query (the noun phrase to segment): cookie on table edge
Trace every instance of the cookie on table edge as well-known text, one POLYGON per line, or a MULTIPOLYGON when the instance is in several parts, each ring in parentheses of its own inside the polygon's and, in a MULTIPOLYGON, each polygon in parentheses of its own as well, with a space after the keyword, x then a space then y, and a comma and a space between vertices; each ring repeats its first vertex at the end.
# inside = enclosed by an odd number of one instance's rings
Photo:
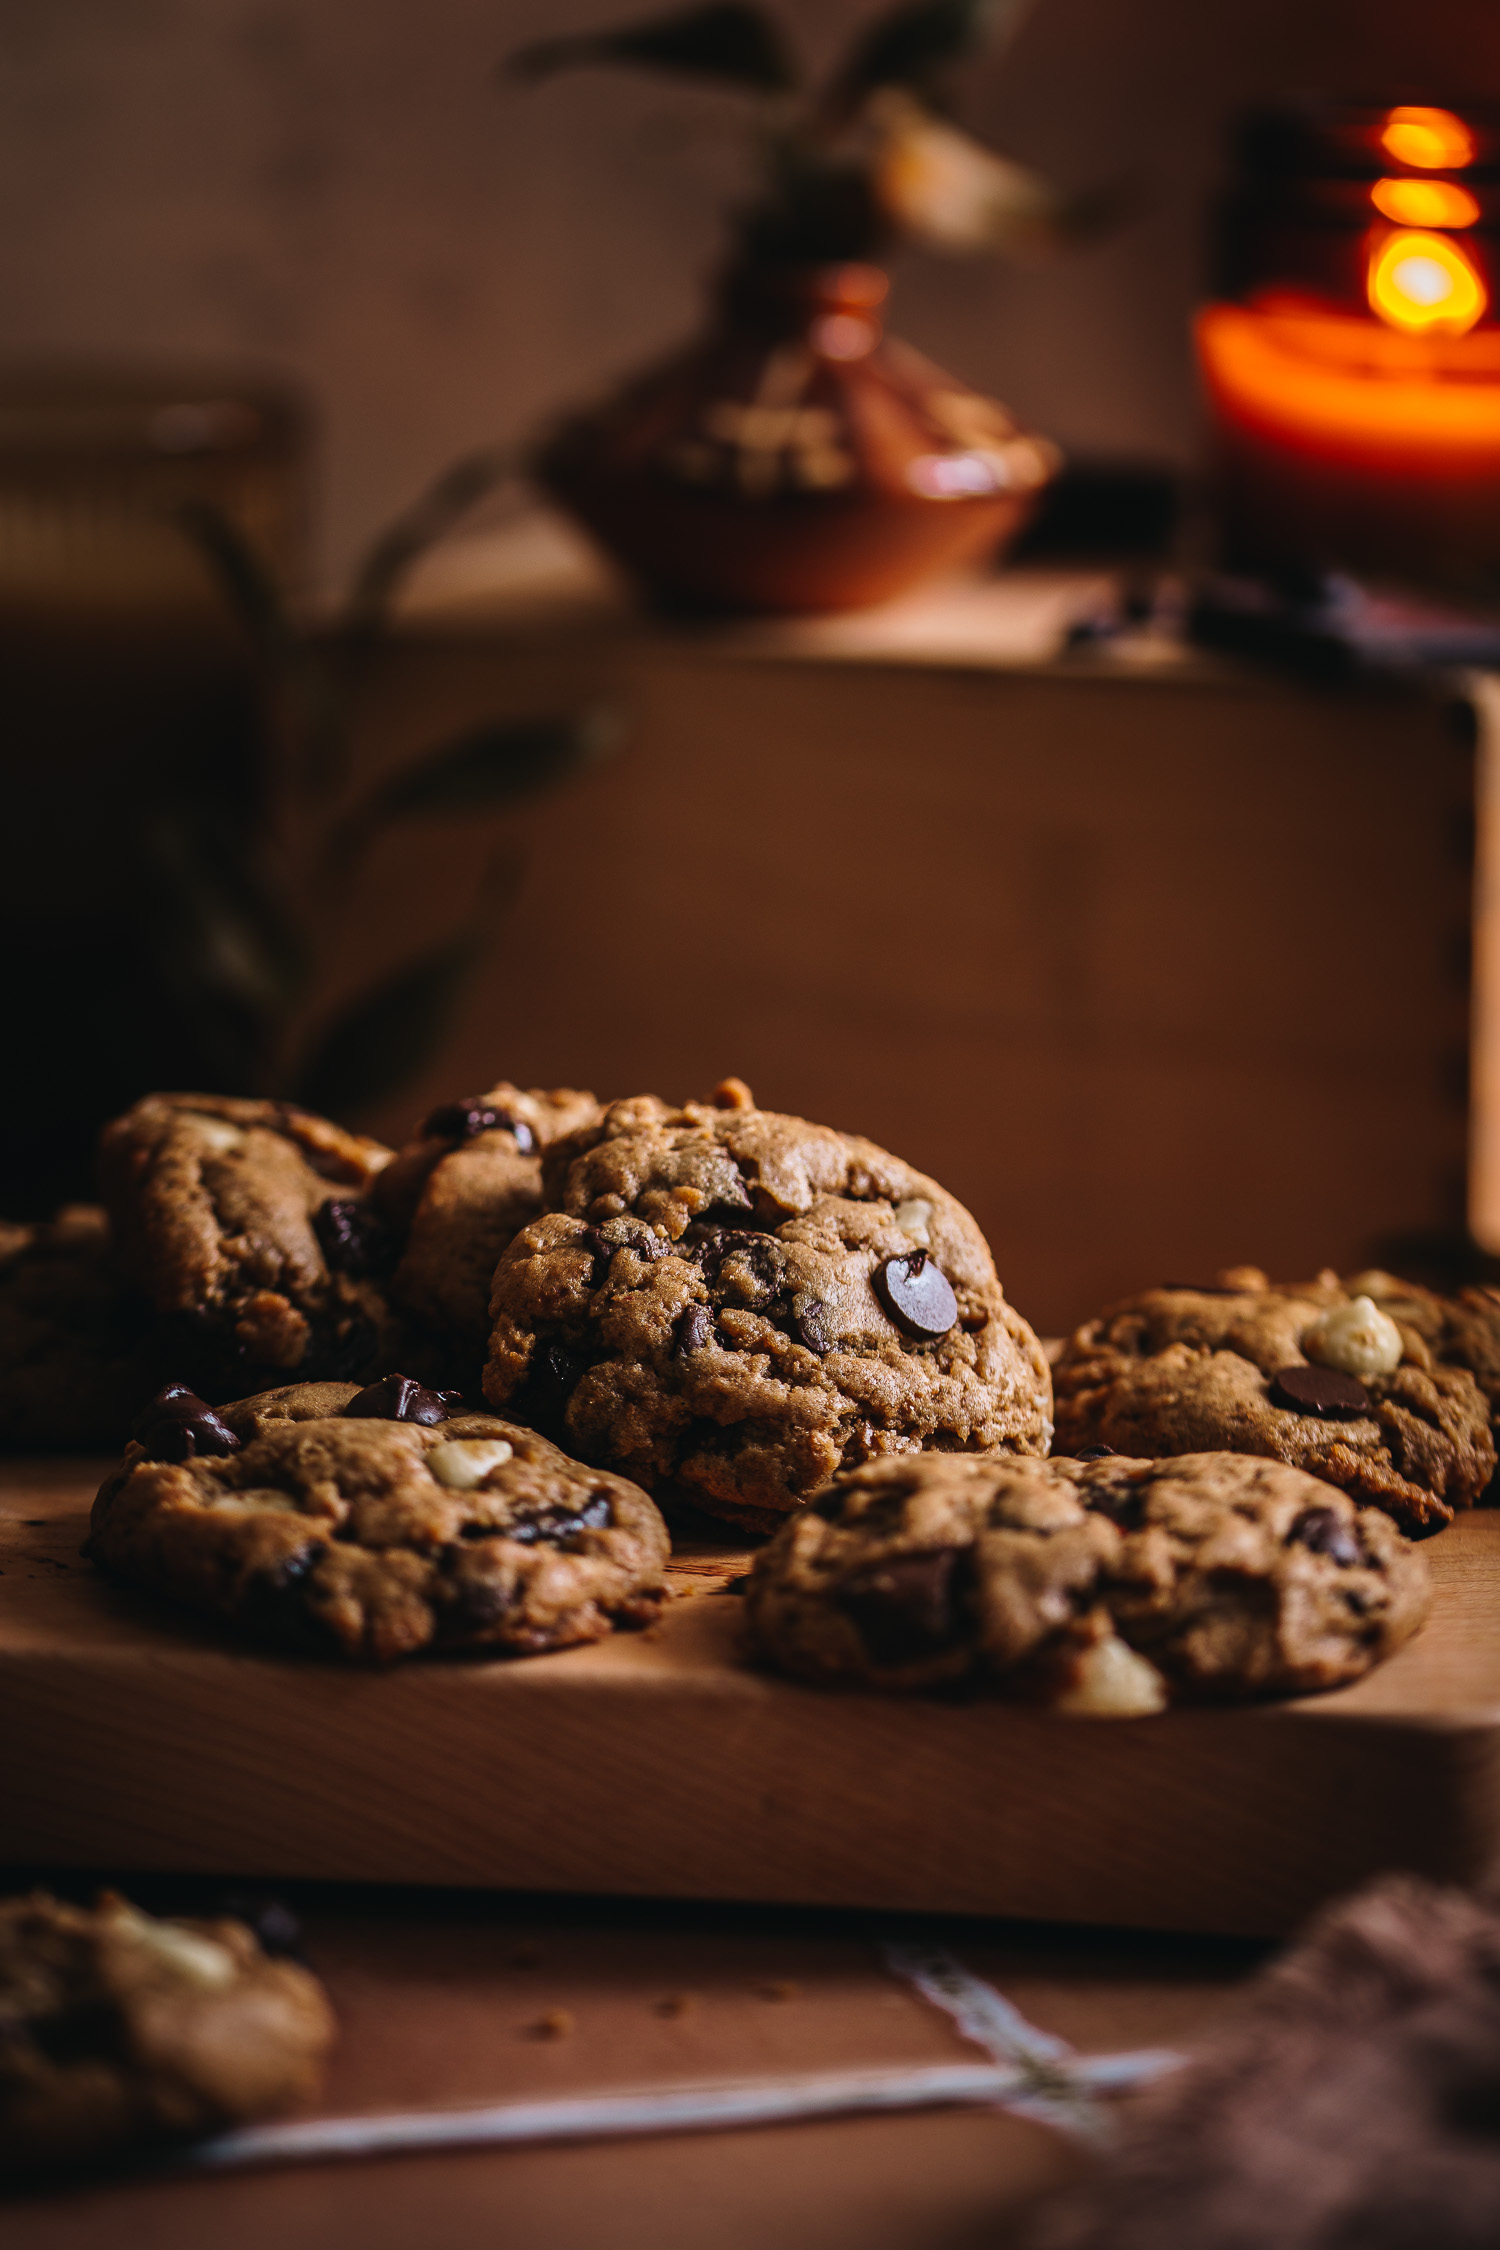
POLYGON ((1271 1285, 1256 1268, 1230 1269, 1216 1285, 1159 1285, 1125 1300, 1076 1331, 1053 1367, 1059 1454, 1101 1446, 1140 1457, 1227 1449, 1300 1467, 1385 1512, 1414 1536, 1440 1528, 1484 1493, 1496 1468, 1490 1405, 1467 1367, 1439 1363, 1419 1338, 1382 1315, 1373 1324, 1329 1289, 1330 1275, 1304 1290, 1271 1285))
POLYGON ((754 1559, 746 1599, 746 1622, 756 1649, 779 1668, 814 1682, 906 1690, 982 1685, 1080 1713, 1131 1716, 1159 1709, 1168 1699, 1233 1700, 1322 1690, 1354 1681, 1399 1646, 1422 1623, 1431 1595, 1426 1559, 1385 1516, 1297 1469, 1250 1456, 1217 1453, 1160 1460, 926 1456, 871 1464, 840 1477, 754 1559))
POLYGON ((841 1466, 927 1447, 1045 1453, 1051 1434, 1051 1385, 1046 1359, 1032 1330, 1005 1300, 987 1244, 971 1216, 939 1185, 866 1140, 756 1107, 741 1081, 726 1081, 714 1103, 673 1108, 649 1095, 610 1105, 597 1124, 557 1142, 543 1157, 550 1211, 519 1232, 495 1268, 485 1393, 576 1451, 732 1522, 770 1530, 841 1466))
POLYGON ((533 1655, 653 1621, 666 1594, 667 1528, 653 1503, 634 1484, 570 1460, 545 1438, 397 1375, 371 1385, 300 1384, 214 1409, 176 1385, 162 1393, 94 1502, 88 1553, 108 1576, 160 1593, 283 1649, 384 1664, 425 1651, 533 1655))
POLYGON ((0 2182, 14 2185, 92 2166, 280 2112, 316 2098, 336 2028, 323 1989, 306 1969, 286 1959, 269 1959, 246 1924, 234 1919, 157 1920, 108 1892, 89 1910, 37 1893, 0 1902, 0 2182))

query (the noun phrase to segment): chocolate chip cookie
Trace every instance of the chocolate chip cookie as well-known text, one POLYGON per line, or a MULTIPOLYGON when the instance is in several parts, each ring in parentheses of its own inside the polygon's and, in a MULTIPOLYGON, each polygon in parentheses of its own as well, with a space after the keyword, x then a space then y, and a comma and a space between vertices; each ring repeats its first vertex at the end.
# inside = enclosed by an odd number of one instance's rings
POLYGON ((509 1655, 539 1653, 651 1621, 665 1596, 666 1527, 651 1500, 626 1480, 570 1461, 545 1439, 399 1375, 368 1385, 297 1385, 214 1409, 180 1385, 167 1386, 140 1418, 137 1437, 94 1501, 89 1555, 110 1576, 163 1593, 258 1637, 301 1651, 381 1664, 424 1651, 476 1650, 509 1655))
POLYGON ((374 1204, 403 1246, 390 1286, 391 1299, 408 1315, 451 1343, 457 1362, 478 1372, 486 1352, 490 1287, 499 1257, 513 1236, 542 1210, 542 1151, 559 1137, 594 1122, 601 1112, 592 1094, 568 1089, 520 1089, 504 1080, 483 1094, 440 1105, 424 1120, 413 1139, 380 1174, 372 1191, 374 1204))
POLYGON ((1402 1643, 1419 1625, 1430 1601, 1427 1562, 1386 1517, 1293 1467, 1217 1452, 1166 1460, 925 1457, 873 1463, 840 1477, 754 1559, 746 1615, 757 1649, 781 1668, 812 1681, 908 1690, 959 1685, 996 1687, 1078 1714, 1136 1716, 1160 1709, 1169 1699, 1234 1700, 1331 1688, 1356 1679, 1402 1643))
POLYGON ((387 1314, 381 1280, 395 1247, 367 1192, 391 1155, 385 1148, 285 1103, 192 1095, 152 1095, 107 1127, 101 1139, 101 1179, 126 1269, 153 1305, 166 1350, 197 1387, 222 1398, 281 1377, 343 1377, 373 1370, 380 1361, 387 1314))
POLYGON ((720 1105, 673 1109, 649 1096, 611 1106, 597 1124, 559 1142, 543 1160, 551 1211, 524 1228, 501 1257, 494 1279, 486 1396, 550 1432, 578 1456, 622 1470, 652 1489, 678 1487, 710 1514, 769 1529, 841 1465, 921 1450, 1046 1452, 1050 1434, 1050 1375, 1038 1339, 1005 1300, 985 1241, 969 1214, 938 1185, 867 1141, 756 1107, 736 1080, 720 1089, 720 1105))
POLYGON ((25 1449, 70 1450, 113 1449, 122 1443, 134 1413, 162 1376, 149 1304, 123 1281, 114 1260, 107 1217, 99 1207, 76 1205, 63 1208, 50 1223, 0 1226, 0 1445, 25 1449))
POLYGON ((322 1988, 307 1970, 286 1959, 268 1959, 250 1929, 237 1919, 165 1920, 147 1916, 116 1894, 104 1893, 91 1911, 39 1894, 0 1901, 0 2180, 10 2184, 108 2161, 282 2111, 317 2096, 335 2025, 322 1988))
POLYGON ((1133 1455, 1195 1453, 1218 1447, 1299 1466, 1390 1514, 1403 1529, 1415 1535, 1440 1528, 1483 1493, 1496 1467, 1489 1404, 1466 1367, 1440 1364, 1412 1330, 1405 1334, 1387 1316, 1356 1307, 1328 1277, 1302 1290, 1271 1285, 1254 1269, 1234 1269, 1214 1285, 1158 1286, 1121 1303, 1075 1332, 1055 1366, 1058 1452, 1074 1453, 1099 1444, 1133 1455))

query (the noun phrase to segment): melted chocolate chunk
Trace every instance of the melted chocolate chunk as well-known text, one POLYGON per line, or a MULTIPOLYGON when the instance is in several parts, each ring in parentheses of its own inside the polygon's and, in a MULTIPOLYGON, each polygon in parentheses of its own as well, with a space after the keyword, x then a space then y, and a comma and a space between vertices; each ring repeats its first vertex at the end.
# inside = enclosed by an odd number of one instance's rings
POLYGON ((819 1356, 825 1356, 833 1347, 834 1340, 829 1327, 827 1309, 821 1301, 812 1297, 807 1297, 794 1304, 789 1324, 793 1333, 804 1346, 819 1356))
POLYGON ((726 1264, 733 1258, 748 1273, 753 1301, 762 1304, 781 1287, 786 1263, 779 1244, 771 1236, 753 1229, 701 1224, 689 1228, 680 1247, 681 1253, 692 1257, 698 1263, 711 1286, 721 1285, 726 1264))
POLYGON ((687 1354, 703 1349, 713 1338, 713 1320, 708 1307, 691 1303, 681 1314, 676 1326, 675 1341, 677 1352, 687 1354))
POLYGON ((395 1246, 386 1225, 368 1204, 352 1199, 331 1199, 319 1206, 312 1219, 312 1227, 330 1271, 355 1279, 372 1278, 388 1271, 394 1263, 395 1246))
POLYGON ((1373 1402, 1364 1386, 1357 1378, 1338 1369, 1317 1365, 1289 1365, 1278 1370, 1271 1379, 1271 1394, 1275 1403, 1296 1412, 1335 1418, 1346 1418, 1370 1414, 1373 1402))
POLYGON ((440 1638, 455 1632, 480 1630, 494 1623, 513 1606, 513 1593, 501 1582, 477 1573, 465 1572, 444 1583, 437 1623, 440 1638))
POLYGON ((949 1280, 923 1248, 886 1259, 874 1272, 875 1289, 894 1324, 909 1338, 916 1341, 932 1341, 946 1334, 958 1318, 957 1300, 949 1280))
POLYGON ((499 1128, 507 1130, 514 1136, 518 1153, 532 1153, 536 1145, 534 1132, 526 1121, 505 1110, 492 1106, 478 1097, 469 1097, 437 1107, 424 1120, 420 1128, 421 1136, 448 1139, 461 1144, 484 1132, 499 1128))
POLYGON ((463 1400, 460 1392, 433 1390, 404 1375, 392 1374, 366 1386, 341 1410, 345 1418, 383 1418, 429 1426, 443 1422, 462 1409, 463 1400))
POLYGON ((1122 1530, 1135 1531, 1142 1527, 1146 1519, 1147 1491, 1143 1485, 1132 1483, 1107 1484, 1099 1483, 1082 1488, 1080 1495, 1090 1512, 1105 1516, 1122 1530))
POLYGON ((205 1456, 223 1457, 239 1449, 242 1441, 205 1400, 180 1381, 164 1385, 136 1419, 131 1432, 151 1459, 178 1463, 205 1456))
POLYGON ((607 1493, 594 1494, 581 1508, 570 1509, 553 1506, 542 1506, 503 1525, 490 1528, 489 1535, 503 1538, 525 1545, 542 1544, 567 1545, 571 1535, 583 1530, 607 1527, 613 1521, 611 1501, 607 1493))
POLYGON ((1097 1445, 1076 1450, 1072 1458, 1082 1462, 1089 1462, 1104 1458, 1119 1457, 1117 1450, 1106 1445, 1097 1445))
POLYGON ((901 1556, 855 1573, 839 1587, 834 1599, 856 1628, 875 1662, 896 1665, 917 1661, 940 1652, 954 1641, 957 1629, 954 1577, 961 1550, 947 1548, 916 1555, 901 1556))
POLYGON ((1315 1553, 1326 1555, 1342 1566, 1357 1566, 1365 1561, 1364 1551, 1354 1528, 1344 1523, 1334 1508, 1323 1506, 1308 1509, 1299 1517, 1288 1535, 1288 1542, 1304 1545, 1315 1553))

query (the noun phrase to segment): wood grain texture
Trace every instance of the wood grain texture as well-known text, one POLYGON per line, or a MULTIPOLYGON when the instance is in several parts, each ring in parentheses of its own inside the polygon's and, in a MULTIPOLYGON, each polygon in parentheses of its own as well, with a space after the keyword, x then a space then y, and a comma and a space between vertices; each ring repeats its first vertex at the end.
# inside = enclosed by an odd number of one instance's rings
POLYGON ((527 1662, 428 1662, 376 1675, 229 1646, 167 1604, 105 1584, 79 1557, 96 1467, 56 1462, 0 1469, 0 1855, 14 1863, 338 1878, 977 1913, 1168 1929, 1276 1935, 1321 1899, 1393 1865, 1472 1882, 1500 1865, 1500 1515, 1477 1513, 1429 1544, 1439 1598, 1425 1631, 1380 1672, 1350 1690, 1279 1706, 1092 1724, 992 1703, 903 1702, 814 1691, 757 1673, 742 1659, 734 1550, 684 1554, 675 1567, 680 1598, 651 1632, 527 1662))

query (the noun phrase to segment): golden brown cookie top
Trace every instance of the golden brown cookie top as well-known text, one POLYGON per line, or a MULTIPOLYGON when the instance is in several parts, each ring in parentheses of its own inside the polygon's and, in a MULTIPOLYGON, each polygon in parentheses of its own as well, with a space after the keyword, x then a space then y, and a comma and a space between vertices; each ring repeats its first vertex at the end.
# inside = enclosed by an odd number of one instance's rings
POLYGON ((486 1395, 550 1429, 582 1457, 606 1462, 648 1483, 678 1482, 709 1512, 767 1527, 842 1464, 931 1444, 972 1451, 998 1446, 1044 1452, 1050 1431, 1050 1379, 1040 1344, 1005 1300, 985 1241, 969 1214, 939 1185, 873 1144, 791 1116, 754 1109, 737 1081, 728 1105, 669 1106, 648 1095, 608 1107, 597 1124, 558 1142, 545 1161, 551 1210, 518 1234, 496 1268, 486 1395))
POLYGON ((364 1387, 301 1384, 210 1410, 200 1401, 165 1402, 160 1426, 148 1424, 95 1499, 89 1552, 113 1576, 162 1591, 266 1640, 357 1661, 387 1662, 429 1648, 490 1648, 499 1653, 526 1653, 597 1637, 619 1621, 644 1623, 660 1602, 669 1543, 662 1517, 645 1494, 626 1480, 572 1461, 542 1436, 398 1376, 364 1387))

